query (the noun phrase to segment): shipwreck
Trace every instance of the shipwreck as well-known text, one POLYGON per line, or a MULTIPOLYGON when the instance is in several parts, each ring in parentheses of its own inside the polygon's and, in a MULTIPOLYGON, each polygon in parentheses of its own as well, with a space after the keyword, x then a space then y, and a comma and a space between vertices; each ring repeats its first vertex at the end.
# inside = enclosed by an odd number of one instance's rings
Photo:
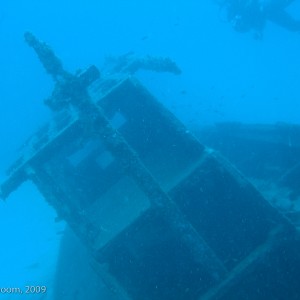
MULTIPOLYGON (((72 74, 64 70, 61 62, 48 45, 38 40, 30 33, 25 33, 25 40, 36 52, 47 72, 52 76, 55 83, 53 93, 44 103, 53 111, 53 120, 31 136, 26 144, 20 157, 9 169, 7 179, 1 186, 1 197, 6 200, 12 192, 25 181, 31 180, 49 204, 55 209, 59 218, 64 220, 88 251, 93 268, 99 279, 116 299, 139 300, 208 300, 273 299, 274 294, 280 299, 300 299, 299 281, 300 267, 299 234, 294 225, 282 213, 272 206, 236 168, 219 154, 204 145, 134 77, 134 72, 140 68, 180 73, 180 69, 169 59, 148 58, 136 60, 129 55, 117 61, 111 71, 103 76, 96 66, 91 66, 84 71, 72 74)), ((59 299, 76 299, 65 292, 59 299)))

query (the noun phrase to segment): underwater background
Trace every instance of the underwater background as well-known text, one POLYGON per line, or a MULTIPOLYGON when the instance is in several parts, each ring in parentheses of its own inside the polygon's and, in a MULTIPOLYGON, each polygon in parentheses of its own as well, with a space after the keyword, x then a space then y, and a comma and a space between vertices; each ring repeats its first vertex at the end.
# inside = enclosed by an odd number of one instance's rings
MULTIPOLYGON (((271 23, 267 23, 262 40, 256 40, 251 33, 239 33, 233 30, 219 6, 211 0, 195 1, 157 1, 116 0, 106 1, 85 0, 61 1, 34 0, 28 1, 2 1, 0 8, 0 58, 1 62, 0 83, 0 135, 1 139, 0 158, 0 180, 5 180, 5 170, 17 156, 17 149, 35 130, 51 118, 51 112, 42 102, 52 92, 53 80, 46 73, 33 51, 24 42, 24 32, 29 30, 51 47, 62 61, 65 69, 73 73, 94 63, 100 70, 108 56, 119 56, 131 52, 142 57, 146 55, 168 57, 175 61, 183 72, 179 75, 141 71, 135 74, 157 99, 179 118, 190 129, 222 122, 239 122, 253 124, 274 124, 278 123, 299 124, 300 100, 300 35, 286 30, 271 23)), ((26 183, 21 187, 5 202, 0 202, 0 225, 1 239, 0 262, 0 287, 32 285, 46 285, 49 292, 46 296, 34 295, 31 299, 52 299, 54 276, 60 242, 65 226, 64 222, 55 222, 56 215, 53 209, 47 205, 43 198, 32 184, 26 183)), ((287 9, 296 18, 300 18, 300 1, 296 1, 287 9)), ((18 296, 0 294, 0 299, 17 299, 18 296)))

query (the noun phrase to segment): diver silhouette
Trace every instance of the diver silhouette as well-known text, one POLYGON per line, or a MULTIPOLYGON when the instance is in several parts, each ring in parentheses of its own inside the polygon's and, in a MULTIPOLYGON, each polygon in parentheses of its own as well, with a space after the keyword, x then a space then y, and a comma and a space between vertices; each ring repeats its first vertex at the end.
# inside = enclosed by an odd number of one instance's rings
POLYGON ((232 25, 236 31, 243 32, 254 31, 258 37, 261 37, 267 21, 272 22, 292 32, 300 32, 300 20, 297 20, 290 15, 285 9, 296 0, 217 0, 218 4, 227 11, 227 19, 232 25))

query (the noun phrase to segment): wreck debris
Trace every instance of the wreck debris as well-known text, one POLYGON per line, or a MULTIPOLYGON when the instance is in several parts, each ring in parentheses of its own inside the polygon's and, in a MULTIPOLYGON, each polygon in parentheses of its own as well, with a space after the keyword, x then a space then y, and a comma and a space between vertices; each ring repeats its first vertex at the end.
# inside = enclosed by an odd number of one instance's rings
POLYGON ((38 40, 32 33, 28 32, 27 31, 24 35, 25 40, 29 46, 33 48, 38 56, 39 59, 43 65, 46 71, 52 76, 54 80, 56 80, 60 77, 65 78, 69 76, 69 74, 64 70, 61 62, 56 56, 51 48, 45 43, 38 40))
POLYGON ((46 99, 44 102, 52 111, 59 111, 67 107, 71 104, 75 106, 81 105, 81 104, 87 96, 86 90, 89 85, 100 77, 100 72, 95 66, 91 66, 85 71, 75 75, 73 75, 64 70, 61 62, 52 49, 45 43, 40 41, 30 32, 26 32, 24 35, 27 44, 34 49, 45 69, 53 78, 55 82, 54 90, 50 98, 46 99))
POLYGON ((157 72, 166 72, 171 73, 175 75, 181 75, 181 70, 176 63, 167 57, 156 57, 148 55, 148 56, 140 58, 135 56, 133 52, 128 53, 116 58, 111 57, 106 60, 113 64, 112 72, 117 73, 125 73, 133 75, 140 70, 147 70, 157 72))

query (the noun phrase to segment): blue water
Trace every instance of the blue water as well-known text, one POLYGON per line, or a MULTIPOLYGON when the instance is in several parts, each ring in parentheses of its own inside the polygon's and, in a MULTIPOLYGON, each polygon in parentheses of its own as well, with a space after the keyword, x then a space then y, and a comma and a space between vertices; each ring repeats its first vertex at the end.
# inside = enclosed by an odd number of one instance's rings
MULTIPOLYGON (((0 9, 0 83, 0 135, 1 139, 0 158, 0 180, 5 179, 5 170, 16 156, 15 151, 34 130, 51 118, 51 114, 41 101, 50 95, 54 83, 45 72, 33 51, 24 42, 23 33, 29 30, 52 47, 63 62, 66 69, 72 72, 95 63, 100 69, 108 55, 118 56, 133 50, 138 56, 149 55, 171 57, 180 67, 183 73, 179 76, 141 71, 138 76, 157 98, 189 127, 223 121, 239 121, 249 123, 271 123, 282 122, 299 124, 300 98, 300 34, 290 32, 272 23, 267 23, 262 40, 255 39, 251 33, 237 33, 226 21, 218 6, 210 0, 196 1, 167 0, 163 1, 154 0, 150 1, 124 0, 99 1, 91 0, 80 1, 36 0, 26 1, 17 0, 13 1, 2 1, 0 9)), ((64 224, 55 222, 55 213, 29 182, 13 194, 6 203, 0 203, 0 232, 1 239, 0 262, 0 286, 35 284, 39 282, 51 288, 60 238, 64 224)), ((300 18, 300 1, 296 1, 288 9, 293 16, 300 18)))

